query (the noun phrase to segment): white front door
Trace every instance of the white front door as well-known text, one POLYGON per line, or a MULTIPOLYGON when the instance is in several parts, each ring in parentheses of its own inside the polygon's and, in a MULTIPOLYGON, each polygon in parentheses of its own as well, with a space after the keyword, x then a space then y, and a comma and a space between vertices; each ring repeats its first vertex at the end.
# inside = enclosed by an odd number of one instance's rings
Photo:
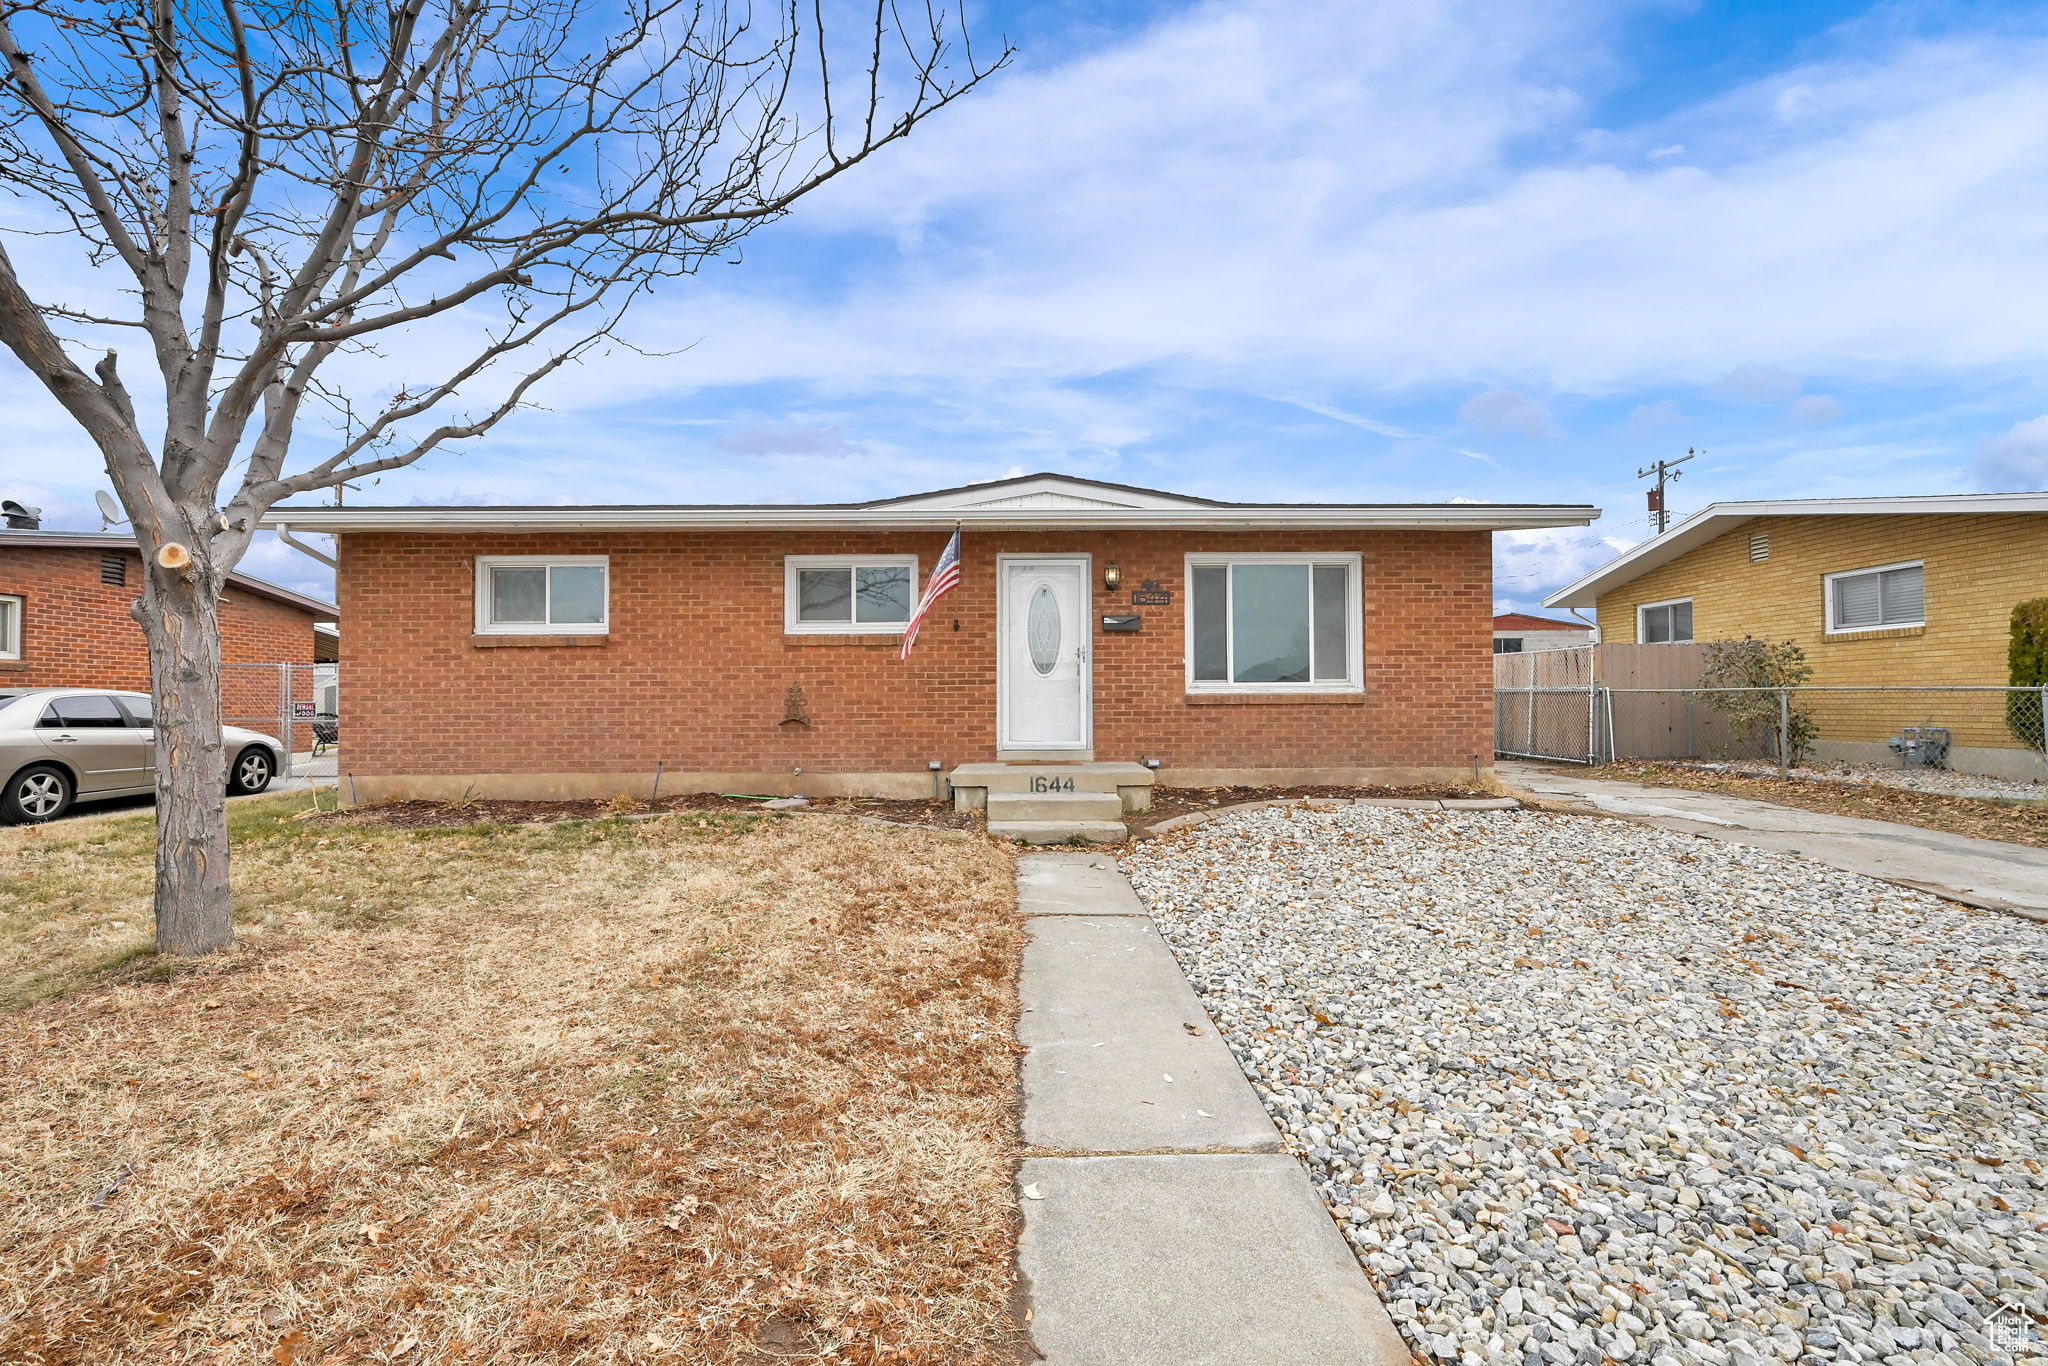
POLYGON ((1089 559, 1085 556, 1057 557, 1004 556, 999 558, 998 747, 1019 750, 1088 750, 1092 745, 1090 698, 1089 559))

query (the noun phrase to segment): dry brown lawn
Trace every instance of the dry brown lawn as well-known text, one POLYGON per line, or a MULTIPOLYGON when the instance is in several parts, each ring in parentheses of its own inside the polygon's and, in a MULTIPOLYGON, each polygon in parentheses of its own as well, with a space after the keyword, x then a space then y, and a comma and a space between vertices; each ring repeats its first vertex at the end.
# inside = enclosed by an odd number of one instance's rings
POLYGON ((1781 779, 1777 777, 1707 771, 1680 764, 1626 761, 1601 766, 1595 776, 1739 796, 1827 813, 1900 823, 1943 832, 2048 848, 2048 802, 2003 802, 1946 793, 1920 791, 1882 785, 1811 778, 1781 779))
POLYGON ((1017 926, 1009 855, 993 844, 835 819, 682 813, 657 820, 413 830, 292 820, 307 802, 301 794, 235 806, 241 948, 198 966, 174 968, 146 954, 149 815, 0 832, 0 1363, 166 1363, 1000 1363, 1018 1359, 1020 1335, 1010 1320, 1017 926))

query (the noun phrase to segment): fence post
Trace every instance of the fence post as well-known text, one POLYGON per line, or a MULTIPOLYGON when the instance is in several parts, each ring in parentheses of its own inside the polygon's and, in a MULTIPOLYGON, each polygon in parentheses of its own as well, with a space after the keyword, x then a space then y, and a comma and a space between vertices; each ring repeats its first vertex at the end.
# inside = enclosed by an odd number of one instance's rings
POLYGON ((280 740, 283 753, 283 777, 290 778, 294 774, 294 733, 292 727, 292 665, 286 662, 278 665, 280 673, 279 695, 280 703, 280 740))
POLYGON ((2040 691, 2041 731, 2041 746, 2044 758, 2048 758, 2048 685, 2043 685, 2040 691))
POLYGON ((1781 777, 1789 776, 1789 689, 1780 688, 1779 693, 1778 758, 1781 777))

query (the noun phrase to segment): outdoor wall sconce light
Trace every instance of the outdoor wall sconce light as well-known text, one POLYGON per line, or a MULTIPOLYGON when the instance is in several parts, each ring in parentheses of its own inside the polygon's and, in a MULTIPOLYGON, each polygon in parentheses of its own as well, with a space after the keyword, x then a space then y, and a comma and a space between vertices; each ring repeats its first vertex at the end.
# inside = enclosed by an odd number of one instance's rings
POLYGON ((1103 586, 1105 592, 1116 592, 1121 582, 1121 572, 1120 567, 1115 561, 1111 561, 1103 569, 1103 586))

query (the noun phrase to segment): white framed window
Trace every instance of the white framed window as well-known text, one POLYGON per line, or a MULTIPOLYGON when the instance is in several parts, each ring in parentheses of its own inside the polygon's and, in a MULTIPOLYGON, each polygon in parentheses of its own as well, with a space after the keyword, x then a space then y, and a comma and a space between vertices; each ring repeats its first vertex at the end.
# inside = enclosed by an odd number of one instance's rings
POLYGON ((608 632, 609 573, 607 556, 567 556, 525 555, 477 557, 475 631, 480 634, 603 634, 608 632))
POLYGON ((857 555, 815 556, 793 555, 785 557, 785 632, 792 634, 900 634, 905 630, 917 596, 918 561, 916 555, 857 555))
POLYGON ((1914 561, 1824 575, 1824 588, 1826 631, 1830 634, 1925 625, 1924 562, 1914 561))
POLYGON ((1338 693, 1363 691, 1360 554, 1193 554, 1186 556, 1186 685, 1190 692, 1338 693))
POLYGON ((25 598, 13 595, 0 595, 0 659, 20 659, 22 651, 22 633, 25 598))
POLYGON ((1693 640, 1693 599, 1685 598, 1638 605, 1638 643, 1668 643, 1689 642, 1693 640))

